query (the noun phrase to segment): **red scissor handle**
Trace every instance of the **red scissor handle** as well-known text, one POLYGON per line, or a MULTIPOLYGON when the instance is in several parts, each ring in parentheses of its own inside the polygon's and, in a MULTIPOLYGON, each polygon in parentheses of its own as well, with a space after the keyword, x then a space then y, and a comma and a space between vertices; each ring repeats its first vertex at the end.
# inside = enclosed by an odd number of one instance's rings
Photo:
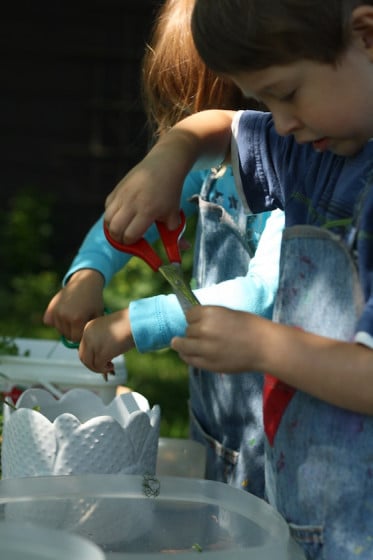
POLYGON ((184 212, 180 209, 180 223, 178 227, 173 230, 169 230, 163 222, 156 221, 156 225, 158 230, 170 262, 172 263, 176 262, 181 264, 181 257, 179 247, 179 242, 181 237, 184 232, 186 224, 186 220, 184 212))
MULTIPOLYGON (((146 262, 154 271, 158 271, 159 267, 163 264, 161 259, 148 242, 143 238, 132 244, 123 244, 115 240, 111 235, 105 223, 104 224, 104 234, 109 243, 115 248, 120 251, 137 256, 146 262)), ((181 262, 181 258, 179 248, 178 246, 179 240, 185 228, 186 221, 184 212, 181 209, 180 214, 181 222, 175 230, 169 230, 164 223, 157 221, 156 224, 168 257, 171 262, 181 262)))

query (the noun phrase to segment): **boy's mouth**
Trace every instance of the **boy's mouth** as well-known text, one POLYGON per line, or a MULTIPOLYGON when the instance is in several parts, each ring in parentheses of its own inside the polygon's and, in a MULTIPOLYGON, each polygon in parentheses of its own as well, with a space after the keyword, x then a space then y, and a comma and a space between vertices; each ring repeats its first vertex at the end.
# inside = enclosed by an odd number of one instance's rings
POLYGON ((315 151, 319 152, 323 152, 327 150, 330 144, 330 139, 326 138, 328 137, 325 137, 321 138, 312 142, 313 147, 315 151))

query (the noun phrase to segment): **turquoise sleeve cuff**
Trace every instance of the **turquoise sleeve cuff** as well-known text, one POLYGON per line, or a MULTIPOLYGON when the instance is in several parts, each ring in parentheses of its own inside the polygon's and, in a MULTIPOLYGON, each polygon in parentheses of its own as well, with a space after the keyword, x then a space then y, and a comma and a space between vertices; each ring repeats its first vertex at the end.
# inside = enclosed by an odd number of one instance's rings
MULTIPOLYGON (((250 262, 247 275, 194 291, 201 304, 220 305, 233 309, 251 312, 268 318, 272 316, 273 305, 278 286, 278 279, 279 261, 282 232, 284 225, 284 217, 282 212, 275 210, 267 221, 266 226, 259 242, 255 256, 250 262)), ((132 302, 129 307, 131 327, 137 349, 141 352, 145 352, 168 347, 173 336, 183 336, 186 328, 186 320, 175 295, 171 294, 167 296, 161 295, 132 302)))
MULTIPOLYGON (((162 295, 130 302, 129 308, 131 328, 136 346, 139 352, 145 352, 157 350, 169 347, 171 340, 174 336, 181 336, 185 335, 186 323, 185 317, 176 297, 172 295, 167 296, 162 295)), ((268 284, 255 274, 249 272, 247 276, 240 277, 205 288, 194 291, 201 304, 210 305, 221 305, 233 309, 252 312, 270 318, 272 314, 274 295, 277 285, 268 284)))
POLYGON ((183 336, 186 328, 186 322, 185 317, 176 297, 172 294, 167 296, 163 295, 138 300, 130 303, 129 307, 129 311, 132 334, 138 351, 141 352, 153 351, 169 347, 171 340, 173 336, 183 336))

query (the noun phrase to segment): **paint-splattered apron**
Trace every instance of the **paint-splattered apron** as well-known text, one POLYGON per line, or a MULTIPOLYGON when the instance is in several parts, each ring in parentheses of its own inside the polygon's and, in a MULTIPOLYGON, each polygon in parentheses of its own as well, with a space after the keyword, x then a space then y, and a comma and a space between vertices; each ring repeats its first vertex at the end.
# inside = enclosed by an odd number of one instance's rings
MULTIPOLYGON (((190 400, 189 404, 191 437, 205 445, 207 450, 207 463, 206 478, 224 482, 249 491, 260 497, 264 495, 262 396, 263 376, 259 374, 246 373, 234 375, 218 374, 203 370, 192 368, 189 377, 190 400)), ((196 237, 194 269, 198 287, 203 287, 247 274, 248 264, 253 253, 250 243, 246 238, 248 216, 240 208, 236 222, 221 205, 209 202, 209 194, 213 186, 214 179, 212 175, 204 186, 198 198, 199 210, 199 217, 196 237)))
MULTIPOLYGON (((312 560, 373 560, 373 418, 335 407, 285 385, 266 375, 264 390, 264 420, 266 435, 266 492, 268 500, 289 522, 292 535, 312 560)), ((308 226, 295 226, 284 231, 280 265, 280 284, 274 311, 274 320, 339 340, 352 340, 355 325, 362 308, 362 296, 356 267, 348 249, 336 236, 325 230, 308 226)))

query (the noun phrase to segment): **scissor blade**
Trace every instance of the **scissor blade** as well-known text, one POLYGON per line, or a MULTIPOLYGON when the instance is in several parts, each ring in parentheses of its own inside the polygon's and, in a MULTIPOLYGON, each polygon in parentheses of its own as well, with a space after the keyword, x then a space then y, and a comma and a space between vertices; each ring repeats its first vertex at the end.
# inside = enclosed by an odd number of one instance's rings
POLYGON ((167 265, 162 265, 158 270, 164 277, 170 285, 178 300, 184 312, 194 305, 198 305, 200 303, 189 286, 184 279, 182 275, 182 272, 179 266, 174 264, 167 265))

